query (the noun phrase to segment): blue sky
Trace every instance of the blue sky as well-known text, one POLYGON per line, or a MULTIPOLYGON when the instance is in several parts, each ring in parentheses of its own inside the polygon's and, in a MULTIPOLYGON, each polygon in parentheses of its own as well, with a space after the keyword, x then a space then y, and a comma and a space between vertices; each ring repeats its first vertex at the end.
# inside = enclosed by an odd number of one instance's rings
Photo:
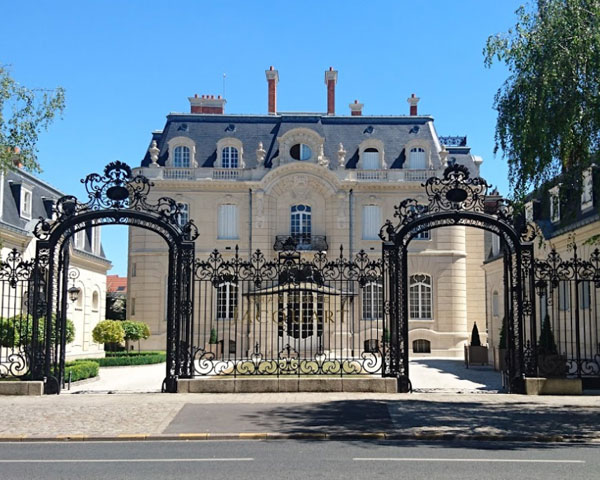
MULTIPOLYGON (((496 113, 492 108, 494 94, 508 74, 502 65, 484 69, 482 50, 488 35, 506 31, 515 21, 514 11, 523 1, 446 0, 412 1, 286 1, 164 2, 123 0, 87 2, 4 2, 0 38, 0 64, 10 65, 14 77, 29 88, 63 86, 67 92, 67 107, 62 120, 57 120, 39 142, 39 161, 43 169, 42 178, 67 193, 84 196, 79 179, 117 159, 137 167, 148 145, 151 131, 163 127, 166 113, 189 111, 188 95, 199 94, 223 94, 223 76, 225 72, 226 113, 267 113, 267 89, 264 70, 273 65, 279 70, 278 111, 327 111, 323 72, 331 65, 340 72, 336 92, 336 113, 347 114, 349 103, 356 99, 365 104, 364 115, 408 114, 407 97, 414 92, 420 97, 419 112, 433 115, 439 135, 467 135, 473 152, 484 157, 482 175, 507 194, 506 162, 492 153, 496 113)), ((114 266, 112 273, 126 274, 127 240, 126 227, 103 228, 103 245, 114 266)))

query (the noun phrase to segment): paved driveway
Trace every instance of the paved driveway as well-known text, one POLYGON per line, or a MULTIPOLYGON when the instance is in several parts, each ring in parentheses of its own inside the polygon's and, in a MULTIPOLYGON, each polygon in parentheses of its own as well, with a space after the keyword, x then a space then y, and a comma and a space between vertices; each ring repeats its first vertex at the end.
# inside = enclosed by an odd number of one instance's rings
MULTIPOLYGON (((462 360, 434 358, 425 358, 413 359, 410 364, 410 376, 413 387, 416 391, 423 391, 477 393, 493 392, 501 389, 501 376, 490 367, 473 367, 466 369, 462 360)), ((82 383, 71 388, 71 393, 131 392, 159 392, 165 375, 165 363, 160 364, 122 367, 107 367, 101 368, 98 380, 82 383)))

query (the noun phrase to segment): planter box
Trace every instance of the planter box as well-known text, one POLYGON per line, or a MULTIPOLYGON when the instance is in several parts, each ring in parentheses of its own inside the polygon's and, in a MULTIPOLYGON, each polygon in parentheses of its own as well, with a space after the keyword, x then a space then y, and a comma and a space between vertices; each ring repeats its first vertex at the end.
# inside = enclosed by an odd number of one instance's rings
POLYGON ((503 372, 507 370, 506 357, 507 349, 494 348, 494 369, 497 371, 503 372))
POLYGON ((469 346, 465 345, 464 349, 465 353, 465 364, 467 368, 473 364, 484 365, 488 365, 488 348, 483 346, 469 346))
POLYGON ((538 355, 538 373, 540 377, 549 378, 562 378, 566 377, 567 365, 566 357, 560 355, 555 354, 551 355, 538 355))
POLYGON ((44 385, 42 381, 2 381, 0 384, 0 395, 18 395, 41 396, 43 392, 44 385))

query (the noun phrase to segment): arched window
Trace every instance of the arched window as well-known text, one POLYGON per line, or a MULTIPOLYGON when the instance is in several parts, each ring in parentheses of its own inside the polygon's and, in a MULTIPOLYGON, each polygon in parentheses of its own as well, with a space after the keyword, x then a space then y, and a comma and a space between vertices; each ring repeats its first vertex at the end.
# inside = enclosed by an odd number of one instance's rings
POLYGON ((411 319, 432 319, 432 297, 431 276, 424 274, 417 274, 410 277, 409 298, 409 310, 411 319))
POLYGON ((415 147, 410 150, 409 165, 411 169, 418 169, 423 170, 427 168, 426 161, 426 153, 424 149, 420 147, 415 147))
POLYGON ((311 207, 307 205, 295 205, 291 207, 291 221, 290 234, 296 241, 298 246, 311 244, 312 221, 312 214, 311 207))
POLYGON ((221 284, 217 288, 217 320, 229 320, 233 319, 236 313, 238 302, 238 287, 234 283, 229 282, 221 284))
POLYGON ((362 304, 363 320, 381 320, 383 317, 383 285, 373 282, 363 287, 362 292, 363 293, 362 304))
POLYGON ((188 147, 184 146, 177 146, 174 151, 174 157, 173 166, 180 168, 190 168, 190 151, 188 147))
POLYGON ((380 168, 379 155, 379 151, 375 148, 367 148, 363 153, 362 164, 362 168, 366 170, 375 170, 380 168))
POLYGON ((184 226, 188 223, 189 219, 189 204, 187 203, 179 203, 179 212, 177 220, 180 227, 184 226))
POLYGON ((85 303, 85 290, 82 285, 78 285, 79 289, 80 287, 80 292, 77 298, 76 305, 76 309, 81 311, 84 307, 85 303))
POLYGON ((222 168, 239 168, 239 153, 237 147, 227 146, 222 149, 222 168))
POLYGON ((430 341, 423 339, 418 339, 413 341, 413 353, 431 353, 431 346, 430 341))
POLYGON ((94 291, 92 297, 92 310, 97 311, 98 311, 99 307, 99 295, 97 291, 94 291))

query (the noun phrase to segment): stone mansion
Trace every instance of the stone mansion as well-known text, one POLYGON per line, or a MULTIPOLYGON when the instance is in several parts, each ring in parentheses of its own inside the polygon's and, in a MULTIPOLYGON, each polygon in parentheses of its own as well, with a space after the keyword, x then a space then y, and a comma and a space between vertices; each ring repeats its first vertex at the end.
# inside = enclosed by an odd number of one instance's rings
MULTIPOLYGON (((330 68, 325 73, 326 113, 281 112, 277 111, 278 70, 266 69, 268 111, 264 114, 225 114, 226 99, 211 95, 191 96, 189 113, 170 113, 162 130, 154 132, 138 172, 154 181, 153 195, 173 197, 183 205, 182 222, 193 219, 201 234, 196 241, 196 258, 206 258, 215 248, 225 257, 233 255, 237 247, 244 258, 259 248, 267 258, 276 258, 287 241, 306 257, 322 251, 333 257, 339 256, 342 245, 344 254, 351 257, 363 249, 373 259, 381 255, 382 242, 377 235, 385 220, 394 216, 394 207, 407 197, 426 200, 422 182, 431 176, 439 176, 450 162, 464 165, 477 177, 482 159, 471 153, 466 137, 442 137, 436 132, 433 116, 418 114, 418 96, 408 97, 408 115, 378 116, 363 115, 363 105, 354 99, 345 113, 336 113, 335 90, 339 72, 330 68)), ((410 344, 414 353, 459 357, 476 321, 485 340, 485 310, 484 233, 480 230, 457 226, 428 231, 410 243, 409 276, 410 344)), ((164 350, 166 334, 167 245, 157 235, 132 227, 129 232, 128 317, 149 323, 152 335, 143 347, 164 350)), ((355 295, 358 321, 381 315, 381 289, 374 285, 355 295)), ((215 298, 214 313, 217 319, 234 315, 237 291, 229 288, 215 298)))

